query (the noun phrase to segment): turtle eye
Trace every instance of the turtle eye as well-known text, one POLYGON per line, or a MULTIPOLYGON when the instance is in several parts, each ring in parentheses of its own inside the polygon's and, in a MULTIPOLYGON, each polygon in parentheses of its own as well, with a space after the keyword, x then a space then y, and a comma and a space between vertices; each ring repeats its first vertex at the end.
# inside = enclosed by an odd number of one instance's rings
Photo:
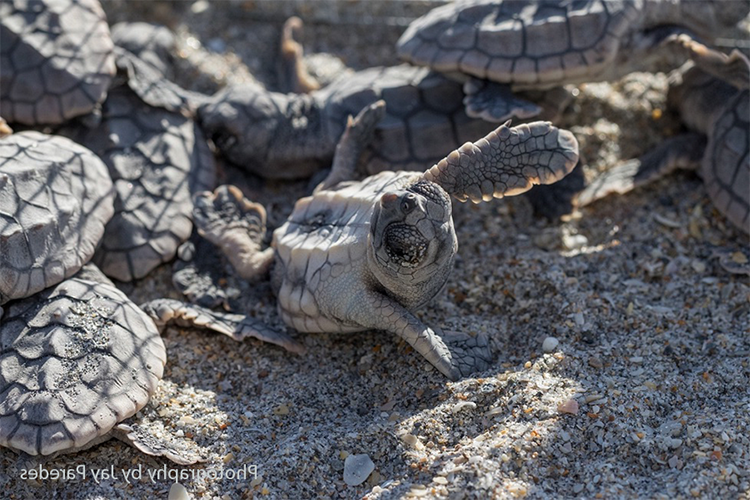
POLYGON ((411 193, 407 193, 402 199, 401 204, 401 209, 404 214, 407 214, 414 210, 417 204, 416 195, 411 193))

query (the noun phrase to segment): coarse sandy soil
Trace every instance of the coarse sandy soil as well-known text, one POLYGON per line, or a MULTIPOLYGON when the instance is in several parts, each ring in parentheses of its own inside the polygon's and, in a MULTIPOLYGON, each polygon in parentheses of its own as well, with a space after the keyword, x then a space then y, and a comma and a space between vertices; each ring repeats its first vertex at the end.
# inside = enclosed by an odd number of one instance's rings
MULTIPOLYGON (((152 432, 192 440, 207 460, 196 466, 177 466, 164 459, 147 456, 116 440, 41 463, 0 449, 0 498, 167 498, 175 475, 192 498, 584 498, 750 498, 750 284, 747 276, 729 274, 718 264, 718 252, 748 255, 748 238, 730 225, 712 205, 698 176, 688 172, 674 174, 642 189, 596 202, 559 222, 535 218, 524 196, 477 205, 455 203, 454 218, 460 246, 456 267, 445 290, 418 315, 430 325, 490 336, 495 360, 490 369, 455 383, 448 382, 405 344, 382 331, 348 335, 296 335, 308 350, 304 357, 252 340, 240 343, 205 331, 171 328, 164 333, 169 362, 157 393, 133 422, 152 432), (367 454, 375 469, 358 487, 344 483, 346 456, 367 454), (75 470, 73 478, 57 481, 24 479, 32 468, 75 470), (101 470, 114 471, 114 477, 102 478, 101 470)), ((281 23, 294 12, 307 21, 302 41, 311 60, 323 52, 336 55, 353 69, 396 64, 394 43, 409 20, 429 10, 436 2, 355 1, 287 2, 162 2, 111 0, 103 3, 111 22, 145 20, 166 24, 179 35, 177 81, 209 94, 228 82, 257 80, 272 90, 277 83, 274 70, 281 23), (180 67, 203 67, 201 75, 180 73, 180 67)), ((667 76, 634 73, 619 82, 582 85, 558 125, 571 129, 579 139, 588 179, 623 160, 636 157, 682 129, 678 119, 666 108, 667 76)), ((307 192, 308 182, 284 183, 237 177, 239 171, 226 167, 221 180, 240 184, 247 196, 269 208, 269 230, 281 225, 296 199, 307 192)), ((164 265, 142 281, 118 285, 137 302, 165 296, 180 298, 171 283, 171 265, 164 265)), ((245 311, 283 329, 268 283, 243 286, 245 311)))

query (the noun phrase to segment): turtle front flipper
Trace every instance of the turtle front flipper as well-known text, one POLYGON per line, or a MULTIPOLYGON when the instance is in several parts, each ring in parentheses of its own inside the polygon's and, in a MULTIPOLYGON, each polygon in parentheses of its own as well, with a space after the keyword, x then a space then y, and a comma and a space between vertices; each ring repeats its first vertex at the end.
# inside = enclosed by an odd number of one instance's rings
POLYGON ((473 203, 520 194, 539 184, 551 184, 561 179, 574 168, 578 160, 578 143, 571 132, 553 126, 548 122, 534 122, 513 127, 507 122, 474 143, 467 142, 424 173, 424 179, 438 184, 447 192, 463 202, 470 198, 473 203))
POLYGON ((639 158, 626 161, 613 167, 596 178, 582 190, 577 199, 577 205, 582 207, 612 194, 624 194, 665 176, 678 169, 689 170, 696 170, 700 165, 705 150, 706 142, 705 136, 695 133, 688 133, 665 140, 660 146, 639 158))
POLYGON ((160 330, 170 324, 187 327, 206 328, 225 335, 237 341, 243 341, 246 337, 251 337, 280 346, 291 352, 301 354, 305 353, 305 348, 285 333, 272 329, 262 322, 246 315, 214 311, 195 305, 171 299, 157 299, 145 303, 140 306, 154 321, 160 330))
POLYGON ((492 122, 504 122, 514 117, 518 119, 526 119, 534 117, 540 114, 542 109, 533 103, 515 95, 508 84, 501 84, 474 78, 472 78, 463 85, 465 96, 463 100, 468 117, 477 118, 492 122))
POLYGON ((273 252, 271 248, 261 251, 261 245, 266 229, 266 212, 262 205, 254 203, 246 199, 238 188, 234 186, 224 185, 217 188, 213 193, 207 192, 200 193, 195 196, 193 214, 194 222, 199 234, 219 247, 242 278, 250 280, 262 275, 266 272, 273 261, 273 252))
POLYGON ((148 105, 165 109, 169 111, 179 112, 187 116, 194 116, 201 105, 210 102, 210 97, 200 93, 187 90, 166 79, 162 73, 153 66, 143 61, 124 48, 115 47, 116 66, 126 77, 128 86, 148 105))
POLYGON ((426 325, 410 312, 391 298, 376 292, 365 292, 360 294, 350 310, 350 319, 367 328, 389 331, 401 337, 439 371, 453 381, 487 369, 492 359, 492 356, 487 337, 481 335, 474 337, 467 334, 451 332, 444 333, 426 325))
POLYGON ((174 463, 181 465, 189 465, 206 461, 204 454, 193 440, 186 437, 177 437, 167 433, 158 433, 151 432, 146 428, 134 422, 120 423, 112 429, 111 436, 127 444, 148 455, 165 457, 174 463))

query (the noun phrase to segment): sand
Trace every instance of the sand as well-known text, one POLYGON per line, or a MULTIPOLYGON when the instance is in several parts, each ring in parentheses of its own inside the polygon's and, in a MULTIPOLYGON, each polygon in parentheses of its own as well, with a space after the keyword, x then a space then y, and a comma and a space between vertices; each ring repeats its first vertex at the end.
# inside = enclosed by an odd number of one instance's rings
MULTIPOLYGON (((634 192, 602 200, 558 222, 535 219, 528 201, 521 197, 477 205, 455 203, 455 217, 460 255, 446 289, 418 315, 426 322, 443 328, 490 335, 495 360, 488 370, 455 383, 448 382, 404 343, 382 332, 341 335, 296 335, 309 351, 301 357, 253 340, 240 343, 205 331, 171 328, 164 333, 169 363, 157 393, 131 424, 190 442, 207 460, 197 466, 178 466, 162 458, 149 457, 114 439, 85 451, 41 462, 0 449, 0 487, 3 498, 166 498, 175 478, 192 498, 563 498, 749 498, 750 466, 750 284, 747 277, 729 274, 718 264, 717 252, 748 252, 748 240, 714 209, 698 176, 689 172, 676 174, 634 192), (369 471, 369 461, 373 469, 359 486, 344 481, 369 471)), ((192 80, 196 89, 210 91, 231 80, 257 81, 274 88, 273 57, 281 20, 294 9, 309 21, 303 40, 309 54, 329 51, 357 70, 375 64, 395 64, 393 44, 407 21, 436 3, 412 2, 392 16, 350 14, 361 2, 325 2, 341 6, 341 13, 298 2, 174 2, 105 2, 110 19, 166 21, 181 36, 184 58, 204 57, 206 74, 192 80)), ((678 120, 665 109, 666 75, 634 74, 617 83, 582 85, 560 124, 577 133, 589 178, 622 160, 638 156, 681 129, 678 120)), ((247 195, 268 207, 270 229, 280 225, 308 183, 270 183, 251 178, 241 183, 247 195)), ((180 297, 171 284, 171 265, 164 265, 140 282, 118 285, 137 302, 163 296, 180 297)), ((244 310, 282 329, 268 283, 242 284, 244 310)))

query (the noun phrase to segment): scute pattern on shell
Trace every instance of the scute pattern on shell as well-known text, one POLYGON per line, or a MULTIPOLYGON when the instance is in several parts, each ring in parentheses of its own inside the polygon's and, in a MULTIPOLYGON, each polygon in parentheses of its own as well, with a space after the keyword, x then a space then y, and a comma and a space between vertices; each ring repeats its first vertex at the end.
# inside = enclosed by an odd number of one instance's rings
POLYGON ((34 455, 47 455, 60 450, 83 446, 106 433, 118 422, 132 415, 145 405, 162 375, 166 357, 164 345, 152 320, 113 286, 76 278, 72 278, 36 296, 12 303, 6 312, 0 332, 0 444, 34 455))
POLYGON ((89 113, 105 98, 107 89, 115 72, 113 45, 104 12, 97 0, 31 0, 27 1, 14 0, 0 2, 0 106, 4 118, 9 122, 29 125, 61 123, 73 117, 89 113))
POLYGON ((382 99, 386 102, 386 116, 377 126, 373 139, 364 152, 360 161, 368 175, 387 170, 406 170, 423 171, 466 142, 483 136, 495 128, 497 124, 471 118, 466 114, 463 99, 462 85, 426 68, 399 65, 394 67, 380 67, 367 69, 338 79, 315 95, 322 100, 332 137, 339 137, 343 133, 347 115, 355 116, 362 108, 382 99))
POLYGON ((108 167, 116 188, 115 215, 106 227, 103 241, 94 258, 94 262, 110 277, 125 281, 141 278, 158 265, 173 258, 178 246, 191 235, 192 194, 212 188, 215 181, 215 168, 213 156, 202 132, 192 120, 177 113, 146 105, 125 85, 111 90, 102 110, 102 124, 95 129, 66 131, 102 157, 108 167))
POLYGON ((0 139, 0 305, 11 299, 25 297, 55 284, 72 275, 91 258, 104 231, 104 226, 113 214, 114 187, 103 162, 89 150, 63 137, 50 136, 37 132, 22 132, 0 139))
POLYGON ((750 91, 746 90, 739 93, 726 104, 723 112, 716 120, 712 131, 709 131, 709 139, 701 170, 708 192, 717 209, 739 228, 750 235, 750 161, 750 91))
POLYGON ((414 64, 428 66, 436 70, 446 72, 456 71, 502 83, 555 85, 562 82, 585 81, 607 68, 615 59, 622 38, 640 14, 642 3, 595 0, 571 2, 535 2, 475 0, 471 2, 459 2, 437 8, 411 24, 399 40, 398 47, 399 56, 414 64))

